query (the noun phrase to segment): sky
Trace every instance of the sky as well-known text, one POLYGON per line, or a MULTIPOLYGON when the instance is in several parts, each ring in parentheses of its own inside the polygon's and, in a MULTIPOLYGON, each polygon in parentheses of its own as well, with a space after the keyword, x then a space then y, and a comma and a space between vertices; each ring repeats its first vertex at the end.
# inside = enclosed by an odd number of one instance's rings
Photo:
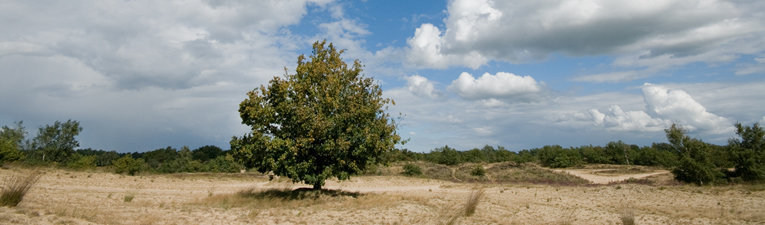
POLYGON ((35 136, 38 127, 69 119, 79 121, 84 130, 78 137, 80 147, 138 153, 168 146, 195 148, 212 144, 228 150, 231 138, 249 133, 237 111, 247 92, 287 72, 293 74, 299 54, 310 55, 313 42, 324 40, 345 51, 342 56, 345 61, 361 60, 365 77, 372 77, 383 89, 383 95, 396 101, 387 111, 399 120, 398 134, 410 142, 400 147, 423 153, 445 145, 461 150, 499 145, 514 151, 552 145, 570 146, 601 145, 618 140, 643 146, 666 141, 663 130, 673 123, 681 124, 693 137, 722 146, 735 136, 733 123, 765 123, 765 0, 519 0, 499 1, 481 0, 387 1, 277 0, 243 1, 209 0, 166 1, 133 0, 127 1, 82 0, 60 1, 12 0, 0 2, 0 125, 13 126, 14 121, 23 121, 30 139, 35 136))

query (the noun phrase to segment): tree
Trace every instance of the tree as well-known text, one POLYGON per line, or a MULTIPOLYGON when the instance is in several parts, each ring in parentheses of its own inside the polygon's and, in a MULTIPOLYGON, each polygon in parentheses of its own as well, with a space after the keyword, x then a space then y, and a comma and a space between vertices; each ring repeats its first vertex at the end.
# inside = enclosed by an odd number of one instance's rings
POLYGON ((219 156, 225 156, 225 154, 222 149, 216 146, 212 145, 205 145, 207 146, 200 147, 192 151, 192 156, 193 160, 198 160, 201 162, 206 162, 213 159, 217 158, 219 156))
POLYGON ((115 170, 115 173, 120 174, 126 173, 130 175, 134 175, 141 170, 141 168, 144 163, 143 159, 139 159, 137 160, 133 158, 132 157, 132 156, 128 154, 112 162, 113 165, 115 170))
POLYGON ((358 60, 349 68, 340 56, 343 51, 337 51, 331 43, 325 48, 326 41, 313 43, 313 53, 308 59, 303 55, 299 56, 295 74, 288 74, 286 67, 284 78, 274 76, 267 88, 262 86, 248 93, 248 98, 241 102, 239 110, 242 123, 251 127, 252 132, 241 137, 233 137, 231 143, 232 154, 246 166, 256 168, 261 172, 273 171, 274 174, 290 178, 295 182, 302 182, 313 185, 313 189, 320 189, 326 179, 336 177, 340 180, 346 180, 352 175, 359 174, 371 163, 376 163, 401 140, 396 131, 397 125, 385 111, 389 103, 395 104, 392 100, 382 98, 382 89, 370 78, 364 78, 362 74, 362 66, 358 60))
POLYGON ((33 140, 31 146, 32 150, 36 152, 40 159, 43 163, 48 162, 67 163, 74 152, 75 152, 75 148, 79 147, 79 143, 76 139, 76 137, 82 130, 77 121, 68 120, 63 123, 56 121, 53 126, 48 125, 39 128, 37 136, 33 140))
POLYGON ((695 183, 699 185, 710 184, 724 177, 724 175, 715 165, 712 161, 712 156, 710 153, 710 145, 698 139, 692 138, 686 135, 686 131, 680 126, 673 124, 671 127, 665 130, 668 140, 674 151, 678 156, 679 162, 672 170, 676 180, 692 183, 695 183))
POLYGON ((765 130, 757 123, 753 124, 753 126, 744 126, 740 123, 735 123, 736 133, 741 139, 730 138, 729 143, 729 147, 735 166, 735 171, 733 175, 741 178, 746 181, 765 181, 765 130))
POLYGON ((26 134, 23 125, 23 121, 15 122, 16 128, 10 128, 4 125, 0 131, 0 163, 7 161, 15 161, 23 159, 25 155, 21 151, 22 142, 26 134))

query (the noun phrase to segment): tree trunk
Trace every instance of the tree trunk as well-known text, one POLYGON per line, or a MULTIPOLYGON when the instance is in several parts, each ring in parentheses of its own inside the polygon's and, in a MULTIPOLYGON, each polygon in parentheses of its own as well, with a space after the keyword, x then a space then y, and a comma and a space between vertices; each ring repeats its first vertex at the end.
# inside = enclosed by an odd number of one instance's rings
POLYGON ((314 183, 313 188, 313 190, 320 190, 322 189, 321 184, 320 182, 316 182, 318 183, 314 183))

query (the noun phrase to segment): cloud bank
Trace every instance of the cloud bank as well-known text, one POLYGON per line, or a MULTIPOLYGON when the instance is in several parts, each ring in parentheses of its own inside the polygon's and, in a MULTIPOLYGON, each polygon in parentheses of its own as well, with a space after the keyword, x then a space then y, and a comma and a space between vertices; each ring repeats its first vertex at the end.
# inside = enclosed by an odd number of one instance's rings
MULTIPOLYGON (((612 64, 615 71, 580 76, 574 80, 590 82, 622 82, 652 76, 663 70, 696 62, 714 63, 731 61, 744 54, 757 54, 765 51, 765 15, 757 12, 765 11, 765 3, 757 1, 692 0, 638 1, 583 0, 521 1, 455 0, 449 3, 444 28, 440 29, 432 24, 422 24, 408 41, 409 47, 408 60, 419 67, 444 69, 453 66, 465 66, 475 69, 493 60, 520 63, 544 60, 554 53, 572 56, 612 55, 616 57, 612 64)), ((750 70, 742 70, 743 75, 750 70)))
POLYGON ((720 134, 732 131, 732 122, 726 118, 718 116, 709 112, 699 103, 683 90, 669 90, 660 86, 646 83, 642 88, 644 101, 646 105, 644 111, 624 111, 617 105, 613 105, 605 113, 595 109, 588 110, 590 118, 596 126, 602 126, 611 130, 628 131, 652 132, 661 131, 668 127, 673 123, 677 123, 682 125, 690 131, 697 131, 704 133, 720 134))

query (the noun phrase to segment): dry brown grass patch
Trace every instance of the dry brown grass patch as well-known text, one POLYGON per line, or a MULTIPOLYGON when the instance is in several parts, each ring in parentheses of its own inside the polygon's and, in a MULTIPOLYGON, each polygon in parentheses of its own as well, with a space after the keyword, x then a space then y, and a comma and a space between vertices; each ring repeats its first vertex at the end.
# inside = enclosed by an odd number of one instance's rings
POLYGON ((33 186, 39 181, 43 174, 43 172, 39 170, 33 170, 23 173, 17 174, 5 180, 5 185, 0 193, 0 205, 4 206, 8 206, 15 207, 22 201, 24 197, 33 186))
POLYGON ((629 208, 624 208, 620 213, 620 220, 621 220, 623 225, 635 225, 635 215, 633 210, 629 208))
POLYGON ((444 208, 441 212, 437 219, 437 224, 443 224, 450 225, 455 224, 460 217, 465 216, 467 217, 475 214, 477 206, 483 197, 485 193, 485 188, 481 188, 476 190, 471 191, 471 193, 468 197, 467 201, 464 206, 448 207, 444 208))
POLYGON ((397 195, 392 195, 384 193, 368 193, 364 194, 357 192, 351 192, 339 190, 314 190, 307 188, 301 188, 293 190, 289 188, 276 188, 262 189, 248 188, 232 194, 218 194, 190 203, 204 205, 226 209, 243 207, 252 209, 252 212, 256 215, 260 214, 260 210, 273 209, 283 209, 292 210, 319 206, 323 209, 340 210, 361 210, 382 207, 389 207, 393 205, 408 202, 415 204, 426 204, 428 200, 420 197, 413 197, 397 195))

